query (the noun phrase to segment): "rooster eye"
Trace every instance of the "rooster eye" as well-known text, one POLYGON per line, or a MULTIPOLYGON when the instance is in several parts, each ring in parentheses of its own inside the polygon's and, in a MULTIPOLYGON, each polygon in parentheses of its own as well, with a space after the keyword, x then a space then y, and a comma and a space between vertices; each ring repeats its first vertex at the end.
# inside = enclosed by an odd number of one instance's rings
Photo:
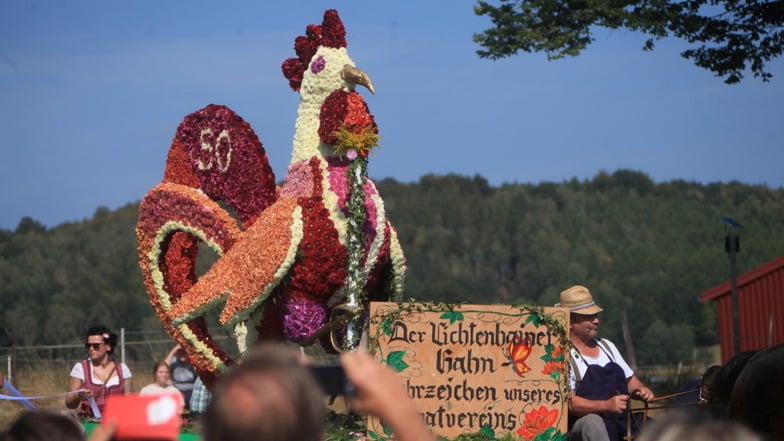
POLYGON ((322 71, 326 66, 326 59, 321 55, 320 55, 314 60, 313 60, 310 66, 310 69, 312 73, 316 74, 322 71))

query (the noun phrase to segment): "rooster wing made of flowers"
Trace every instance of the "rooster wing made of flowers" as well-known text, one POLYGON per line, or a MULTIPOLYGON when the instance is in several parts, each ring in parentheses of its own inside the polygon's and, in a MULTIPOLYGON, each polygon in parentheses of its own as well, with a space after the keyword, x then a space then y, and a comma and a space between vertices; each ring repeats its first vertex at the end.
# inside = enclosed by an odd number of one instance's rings
POLYGON ((232 361, 227 349, 220 346, 209 332, 207 314, 217 315, 220 324, 230 329, 240 351, 256 339, 283 339, 306 345, 318 340, 329 352, 355 346, 364 324, 362 317, 370 300, 400 299, 404 290, 405 260, 394 228, 386 217, 383 202, 371 180, 367 178, 367 156, 379 139, 377 126, 356 86, 361 84, 374 93, 373 85, 368 76, 356 67, 347 52, 344 26, 335 10, 327 10, 321 25, 307 25, 306 35, 295 38, 296 58, 287 59, 281 67, 292 89, 300 93, 291 160, 284 183, 278 187, 261 142, 249 124, 225 106, 210 105, 187 116, 178 127, 169 151, 163 181, 146 194, 140 205, 137 227, 139 261, 149 298, 160 321, 171 336, 184 347, 203 380, 210 385, 232 361), (208 246, 218 257, 207 271, 197 276, 196 261, 200 247, 208 246), (332 325, 337 322, 346 327, 338 339, 332 325))

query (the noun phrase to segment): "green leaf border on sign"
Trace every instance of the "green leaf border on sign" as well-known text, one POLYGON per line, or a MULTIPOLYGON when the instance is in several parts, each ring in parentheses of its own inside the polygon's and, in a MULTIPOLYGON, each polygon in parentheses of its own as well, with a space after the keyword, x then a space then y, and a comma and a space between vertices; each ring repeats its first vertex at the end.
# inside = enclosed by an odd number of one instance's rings
MULTIPOLYGON (((440 319, 449 320, 451 324, 465 319, 464 313, 485 311, 456 311, 464 305, 460 303, 432 302, 424 302, 411 299, 409 301, 397 303, 397 308, 389 308, 382 314, 375 313, 368 321, 376 327, 370 327, 368 334, 368 350, 379 355, 379 357, 399 373, 409 365, 403 361, 403 354, 398 355, 393 352, 384 358, 379 341, 382 335, 391 336, 392 324, 402 316, 428 312, 437 313, 441 312, 440 319), (381 332, 371 332, 376 328, 381 332), (394 366, 390 361, 397 363, 394 366)), ((552 314, 544 312, 544 307, 524 304, 516 305, 486 305, 490 306, 508 306, 513 309, 517 309, 520 313, 512 313, 508 314, 493 312, 495 314, 510 316, 517 316, 528 315, 525 322, 533 324, 537 328, 543 326, 547 327, 556 337, 565 354, 573 347, 569 338, 565 320, 559 319, 552 314)), ((564 371, 565 375, 551 375, 558 383, 564 396, 569 396, 570 392, 567 371, 564 371)), ((552 348, 542 359, 546 361, 564 361, 564 355, 552 358, 552 348), (549 356, 552 360, 548 360, 544 358, 549 356)), ((562 435, 559 431, 551 434, 554 440, 560 439, 562 435)), ((568 369, 568 363, 565 363, 565 369, 568 369)))

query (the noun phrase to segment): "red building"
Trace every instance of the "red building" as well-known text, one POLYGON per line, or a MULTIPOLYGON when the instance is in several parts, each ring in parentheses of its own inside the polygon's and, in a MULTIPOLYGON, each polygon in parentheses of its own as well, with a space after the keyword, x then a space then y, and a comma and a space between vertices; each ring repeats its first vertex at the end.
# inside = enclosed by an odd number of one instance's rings
MULTIPOLYGON (((740 336, 740 351, 759 349, 784 342, 784 255, 738 276, 737 283, 740 336)), ((731 281, 727 281, 702 293, 699 298, 704 302, 715 301, 717 305, 717 314, 722 362, 723 364, 734 356, 731 281)))

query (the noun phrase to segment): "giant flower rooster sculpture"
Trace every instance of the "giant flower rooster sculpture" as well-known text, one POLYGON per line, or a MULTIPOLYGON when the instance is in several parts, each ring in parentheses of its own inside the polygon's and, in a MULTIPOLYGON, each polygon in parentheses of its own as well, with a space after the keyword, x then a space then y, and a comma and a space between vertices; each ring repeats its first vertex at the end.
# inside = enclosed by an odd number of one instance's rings
POLYGON ((140 265, 151 302, 165 329, 185 348, 204 381, 210 384, 230 362, 229 350, 218 345, 207 328, 207 315, 214 311, 220 323, 232 331, 240 352, 254 339, 275 338, 309 344, 318 339, 329 351, 355 347, 363 325, 361 318, 368 301, 402 296, 405 272, 403 255, 395 231, 386 218, 383 203, 366 171, 367 157, 379 138, 376 124, 356 86, 362 85, 375 92, 369 77, 356 67, 346 51, 345 29, 336 11, 327 10, 321 25, 310 25, 295 41, 296 58, 287 59, 281 68, 292 89, 300 92, 301 98, 295 128, 292 157, 284 183, 278 188, 263 146, 250 125, 225 106, 210 105, 186 117, 178 128, 169 152, 163 182, 150 190, 141 202, 137 230, 140 265), (201 242, 220 256, 203 275, 196 275, 196 262, 201 242))

